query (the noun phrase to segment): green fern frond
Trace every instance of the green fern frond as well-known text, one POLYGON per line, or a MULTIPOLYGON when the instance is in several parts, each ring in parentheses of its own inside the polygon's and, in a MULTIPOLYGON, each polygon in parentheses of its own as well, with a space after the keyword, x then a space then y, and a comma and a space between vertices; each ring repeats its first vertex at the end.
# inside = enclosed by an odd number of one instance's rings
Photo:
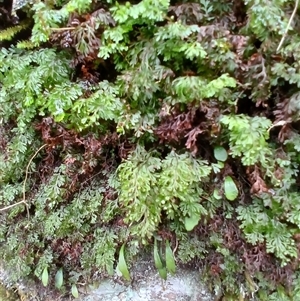
POLYGON ((35 46, 35 44, 29 40, 25 40, 23 41, 19 41, 16 46, 17 48, 22 49, 33 49, 35 46))
POLYGON ((27 27, 27 24, 20 24, 13 27, 10 27, 4 30, 0 31, 0 41, 4 41, 5 40, 9 41, 18 33, 23 30, 27 27))

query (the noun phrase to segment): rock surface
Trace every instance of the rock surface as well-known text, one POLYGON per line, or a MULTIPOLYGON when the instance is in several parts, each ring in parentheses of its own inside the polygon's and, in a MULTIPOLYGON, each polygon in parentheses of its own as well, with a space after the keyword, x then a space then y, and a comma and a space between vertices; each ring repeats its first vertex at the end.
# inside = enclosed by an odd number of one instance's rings
POLYGON ((132 284, 116 283, 116 281, 107 279, 101 282, 98 288, 91 290, 85 296, 81 296, 80 301, 96 301, 101 300, 106 301, 211 301, 215 300, 205 287, 200 278, 200 273, 195 271, 183 269, 179 269, 174 276, 168 276, 168 280, 164 281, 160 278, 154 267, 152 262, 146 261, 142 261, 130 270, 133 277, 132 284))
MULTIPOLYGON (((132 279, 132 283, 121 282, 122 278, 117 276, 113 279, 102 279, 98 287, 79 289, 80 297, 76 300, 83 301, 173 301, 213 301, 214 297, 210 294, 205 286, 201 281, 201 276, 200 272, 193 270, 179 268, 174 276, 169 275, 166 281, 162 280, 154 267, 154 263, 150 260, 139 260, 130 270, 132 279)), ((22 285, 17 290, 22 300, 29 301, 43 301, 74 300, 72 297, 67 298, 57 294, 58 292, 47 292, 42 288, 38 289, 39 286, 35 285, 28 287, 22 285), (20 288, 22 288, 22 294, 20 294, 20 288)), ((9 291, 3 292, 2 300, 0 294, 0 301, 12 300, 4 297, 9 291)), ((4 280, 3 275, 4 271, 0 269, 0 282, 4 280)))

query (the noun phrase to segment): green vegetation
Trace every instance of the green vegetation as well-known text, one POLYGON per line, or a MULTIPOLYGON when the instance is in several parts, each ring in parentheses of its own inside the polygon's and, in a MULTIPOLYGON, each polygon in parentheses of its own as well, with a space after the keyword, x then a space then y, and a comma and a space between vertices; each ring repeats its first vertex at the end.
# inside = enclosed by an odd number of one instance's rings
POLYGON ((300 241, 299 165, 300 137, 299 131, 300 101, 300 16, 296 13, 288 26, 295 4, 287 0, 188 1, 148 0, 126 2, 86 0, 25 0, 0 2, 0 256, 14 272, 14 280, 23 277, 34 277, 44 285, 78 295, 77 283, 91 281, 95 275, 112 275, 116 270, 130 281, 130 266, 140 252, 151 248, 156 268, 163 279, 176 270, 174 257, 177 263, 192 263, 201 267, 215 294, 223 300, 300 300, 300 274, 299 263, 300 241))

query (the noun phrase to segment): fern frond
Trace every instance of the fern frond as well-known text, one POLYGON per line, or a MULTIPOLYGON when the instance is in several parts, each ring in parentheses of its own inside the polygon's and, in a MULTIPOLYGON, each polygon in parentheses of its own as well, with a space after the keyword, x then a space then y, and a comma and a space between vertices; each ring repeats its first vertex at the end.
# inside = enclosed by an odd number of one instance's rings
POLYGON ((22 40, 24 41, 19 41, 16 46, 17 48, 22 49, 33 49, 35 46, 35 44, 29 40, 22 40))
POLYGON ((13 27, 10 27, 4 30, 0 31, 0 41, 4 41, 5 40, 9 41, 12 40, 15 35, 26 28, 27 26, 27 24, 20 24, 13 27))

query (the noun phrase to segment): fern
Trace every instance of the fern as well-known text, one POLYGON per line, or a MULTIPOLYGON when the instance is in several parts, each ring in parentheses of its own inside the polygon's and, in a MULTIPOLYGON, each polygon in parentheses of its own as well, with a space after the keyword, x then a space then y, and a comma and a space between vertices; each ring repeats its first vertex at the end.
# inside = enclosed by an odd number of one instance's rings
POLYGON ((16 46, 19 49, 32 49, 36 46, 29 40, 25 40, 23 41, 19 41, 16 46))
POLYGON ((88 269, 91 263, 95 264, 100 271, 107 271, 110 275, 113 271, 113 267, 115 254, 115 249, 117 245, 116 238, 117 238, 116 234, 109 230, 104 228, 104 229, 99 228, 94 231, 94 235, 95 239, 92 245, 88 244, 86 246, 81 261, 83 267, 88 269))
POLYGON ((268 145, 266 141, 268 138, 268 133, 267 129, 272 125, 269 119, 257 117, 251 118, 241 115, 236 115, 234 116, 224 116, 220 121, 227 126, 230 131, 230 143, 232 155, 234 157, 242 155, 242 163, 245 165, 253 165, 256 163, 261 162, 263 166, 270 166, 270 157, 272 157, 272 149, 268 145))
POLYGON ((1 30, 0 33, 0 41, 5 41, 3 40, 10 41, 15 37, 15 35, 28 27, 28 25, 26 23, 24 24, 17 25, 13 27, 7 28, 5 30, 1 30))
POLYGON ((287 226, 279 221, 277 216, 270 210, 266 211, 263 207, 261 202, 258 199, 255 204, 246 208, 240 207, 237 208, 238 215, 239 213, 238 219, 242 221, 241 226, 246 236, 246 238, 250 243, 255 244, 266 241, 266 247, 268 252, 275 253, 277 257, 281 259, 283 265, 287 263, 290 257, 297 257, 297 251, 295 243, 293 239, 292 240, 292 235, 287 226))
POLYGON ((200 180, 207 178, 211 170, 205 161, 195 160, 186 154, 182 155, 178 155, 172 151, 164 160, 149 155, 143 148, 138 147, 127 162, 119 166, 119 174, 120 182, 124 184, 120 188, 120 196, 119 200, 126 208, 130 208, 129 222, 134 222, 138 223, 134 228, 133 233, 139 233, 142 237, 145 236, 151 237, 159 224, 162 211, 166 211, 168 217, 172 220, 176 218, 183 221, 183 217, 196 215, 207 214, 206 210, 199 202, 202 190, 198 184, 200 180))
POLYGON ((297 246, 300 226, 298 185, 299 179, 300 149, 298 129, 299 113, 299 16, 294 15, 291 27, 279 52, 274 53, 287 26, 293 3, 283 0, 273 2, 256 0, 227 2, 201 0, 196 3, 188 2, 148 0, 126 2, 78 0, 36 1, 13 1, 12 14, 6 13, 6 4, 0 4, 0 97, 0 227, 1 257, 9 266, 18 268, 13 275, 14 279, 30 275, 43 279, 44 270, 50 278, 63 268, 66 286, 99 275, 113 274, 116 255, 121 245, 126 244, 129 264, 135 260, 135 256, 153 246, 153 239, 168 240, 179 262, 198 263, 214 290, 228 300, 259 298, 268 301, 268 297, 285 300, 289 293, 281 287, 296 287, 299 274, 297 246), (279 272, 270 281, 269 273, 272 269, 279 272), (43 144, 43 150, 34 155, 43 144))

